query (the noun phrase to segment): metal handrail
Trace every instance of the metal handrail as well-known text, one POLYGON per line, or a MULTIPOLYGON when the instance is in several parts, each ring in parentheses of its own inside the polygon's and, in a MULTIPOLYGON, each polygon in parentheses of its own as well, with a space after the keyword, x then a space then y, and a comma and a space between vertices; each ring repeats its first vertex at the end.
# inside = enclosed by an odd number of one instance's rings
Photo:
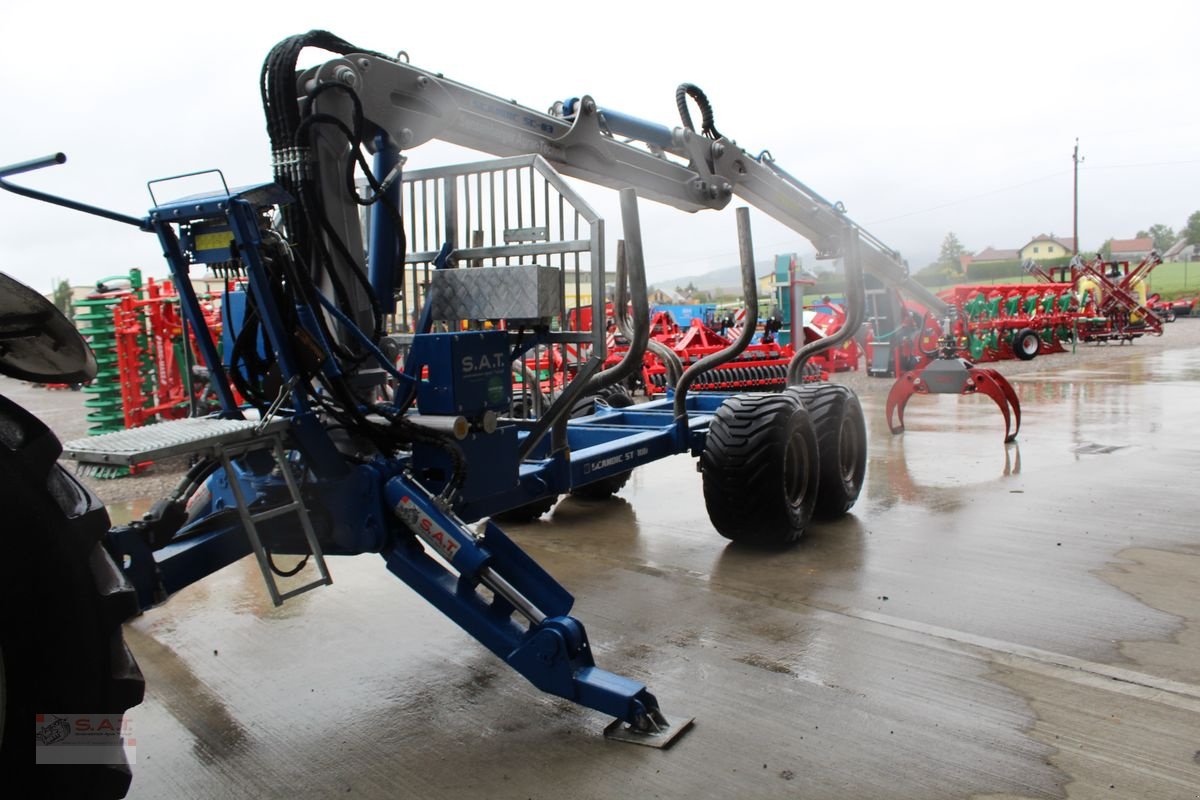
POLYGON ((15 164, 0 168, 0 187, 12 193, 79 211, 136 227, 144 231, 151 231, 149 220, 128 215, 10 183, 5 178, 9 176, 65 163, 67 159, 64 153, 59 152, 52 155, 15 164))

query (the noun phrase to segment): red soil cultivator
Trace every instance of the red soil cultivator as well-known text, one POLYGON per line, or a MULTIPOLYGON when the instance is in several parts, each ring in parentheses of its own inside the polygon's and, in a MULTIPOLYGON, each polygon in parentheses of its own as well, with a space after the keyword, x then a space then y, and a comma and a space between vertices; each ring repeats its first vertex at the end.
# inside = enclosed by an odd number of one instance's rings
MULTIPOLYGON (((720 331, 696 317, 685 329, 677 325, 669 313, 660 312, 655 315, 651 329, 653 345, 646 355, 641 378, 647 394, 651 396, 664 392, 674 383, 672 375, 677 365, 680 372, 705 357, 725 348, 741 334, 741 328, 738 319, 727 320, 720 331), (673 354, 679 365, 674 364, 670 355, 661 350, 665 347, 673 354)), ((795 351, 793 344, 782 345, 774 338, 780 327, 777 320, 767 320, 759 340, 749 345, 738 358, 703 373, 691 389, 698 391, 780 391, 787 386, 787 372, 795 351)), ((847 339, 840 345, 815 353, 804 364, 803 383, 827 381, 830 373, 857 369, 861 353, 854 339, 847 339)), ((808 311, 803 327, 804 344, 830 337, 842 328, 846 321, 845 311, 839 306, 829 306, 823 311, 808 311)), ((609 349, 609 360, 618 360, 628 346, 617 340, 609 349)))
MULTIPOLYGON (((959 339, 951 333, 939 337, 937 350, 930 352, 922 351, 922 355, 931 360, 901 375, 890 390, 886 406, 886 415, 892 434, 904 432, 904 409, 909 399, 916 394, 952 394, 967 395, 982 393, 991 398, 999 408, 1005 420, 1005 443, 1015 441, 1020 428, 1021 413, 1019 400, 1011 384, 996 370, 977 366, 959 355, 959 339)), ((944 330, 954 330, 953 319, 947 319, 944 330)))
MULTIPOLYGON (((177 294, 171 280, 157 282, 151 277, 143 285, 139 273, 131 273, 130 287, 97 292, 79 304, 87 314, 81 316, 87 327, 82 328, 105 366, 84 390, 95 397, 87 401, 91 436, 196 415, 200 408, 207 412, 213 398, 208 397, 206 381, 199 375, 205 367, 193 330, 189 328, 186 342, 177 294)), ((136 474, 151 466, 151 462, 123 466, 79 461, 80 472, 103 478, 136 474)), ((219 337, 222 323, 219 309, 213 301, 201 301, 201 311, 211 335, 219 337)))
MULTIPOLYGON (((649 341, 641 369, 631 381, 629 388, 642 388, 649 397, 665 393, 688 367, 727 347, 741 335, 744 310, 721 321, 693 318, 687 326, 680 326, 669 311, 659 310, 652 316, 649 341)), ((787 372, 797 348, 790 344, 780 344, 775 337, 782 325, 777 319, 765 320, 761 334, 735 359, 703 372, 690 387, 690 391, 713 392, 746 391, 781 391, 788 385, 787 372)), ((561 388, 572 364, 582 361, 569 344, 565 356, 556 351, 542 352, 525 359, 524 368, 514 375, 514 392, 519 396, 536 384, 543 396, 550 397, 561 388)), ((803 365, 802 383, 827 381, 830 373, 857 369, 862 350, 851 337, 835 346, 812 354, 803 365)), ((802 345, 828 339, 845 325, 848 317, 842 306, 828 304, 805 310, 802 345)), ((606 305, 608 332, 605 367, 619 363, 629 348, 628 338, 620 332, 612 303, 606 305)), ((589 308, 579 313, 572 311, 568 319, 573 330, 590 330, 592 321, 589 308)))
MULTIPOLYGON (((759 342, 749 344, 739 357, 701 374, 691 388, 696 391, 779 391, 787 386, 786 373, 793 353, 790 347, 781 346, 774 338, 775 331, 768 320, 768 326, 759 342)), ((698 318, 685 328, 678 327, 668 312, 658 312, 652 321, 651 332, 653 339, 673 351, 683 370, 707 356, 727 348, 740 332, 736 327, 728 329, 728 334, 717 331, 698 318)), ((642 381, 649 396, 662 393, 675 382, 671 377, 672 371, 662 356, 650 351, 645 358, 642 371, 642 381)), ((817 360, 813 359, 806 367, 805 381, 818 381, 828 377, 817 360)), ((619 343, 610 350, 609 359, 618 361, 628 346, 619 343)))

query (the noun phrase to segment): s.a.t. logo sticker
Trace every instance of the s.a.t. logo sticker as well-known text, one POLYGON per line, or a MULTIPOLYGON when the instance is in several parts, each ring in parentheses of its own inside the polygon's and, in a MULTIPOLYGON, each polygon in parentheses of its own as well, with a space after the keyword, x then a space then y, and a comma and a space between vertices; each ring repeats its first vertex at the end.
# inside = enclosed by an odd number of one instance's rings
POLYGON ((405 495, 400 500, 395 509, 397 514, 406 525, 411 529, 425 542, 431 546, 448 560, 452 561, 460 548, 459 542, 450 534, 444 530, 427 514, 418 507, 409 496, 405 495))

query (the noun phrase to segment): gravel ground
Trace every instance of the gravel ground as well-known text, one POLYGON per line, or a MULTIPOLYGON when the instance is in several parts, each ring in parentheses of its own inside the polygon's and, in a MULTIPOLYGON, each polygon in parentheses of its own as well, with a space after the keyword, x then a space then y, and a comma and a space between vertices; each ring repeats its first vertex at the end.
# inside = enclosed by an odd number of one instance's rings
MULTIPOLYGON (((1008 360, 990 364, 1009 378, 1068 367, 1079 368, 1095 363, 1110 363, 1115 360, 1135 358, 1166 350, 1200 346, 1200 319, 1182 318, 1166 327, 1162 337, 1143 337, 1130 344, 1079 345, 1075 352, 1040 356, 1030 361, 1008 360)), ((118 479, 83 478, 103 502, 109 505, 118 519, 140 515, 153 501, 166 495, 172 490, 187 466, 186 458, 177 458, 156 464, 144 474, 118 479)), ((86 424, 82 403, 87 396, 80 392, 45 390, 0 377, 0 391, 28 408, 40 417, 65 441, 86 435, 86 424)), ((891 380, 870 378, 861 370, 838 374, 832 380, 850 387, 860 394, 885 394, 893 384, 891 380)))

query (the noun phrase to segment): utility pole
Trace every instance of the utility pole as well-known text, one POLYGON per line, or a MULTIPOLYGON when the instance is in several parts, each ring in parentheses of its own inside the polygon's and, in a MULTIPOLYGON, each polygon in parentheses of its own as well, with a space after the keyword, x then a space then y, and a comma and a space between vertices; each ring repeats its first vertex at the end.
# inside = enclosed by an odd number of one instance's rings
POLYGON ((1077 255, 1079 251, 1078 210, 1078 174, 1080 162, 1084 160, 1079 154, 1079 140, 1076 138, 1073 155, 1074 173, 1073 221, 1073 255, 1077 255))

